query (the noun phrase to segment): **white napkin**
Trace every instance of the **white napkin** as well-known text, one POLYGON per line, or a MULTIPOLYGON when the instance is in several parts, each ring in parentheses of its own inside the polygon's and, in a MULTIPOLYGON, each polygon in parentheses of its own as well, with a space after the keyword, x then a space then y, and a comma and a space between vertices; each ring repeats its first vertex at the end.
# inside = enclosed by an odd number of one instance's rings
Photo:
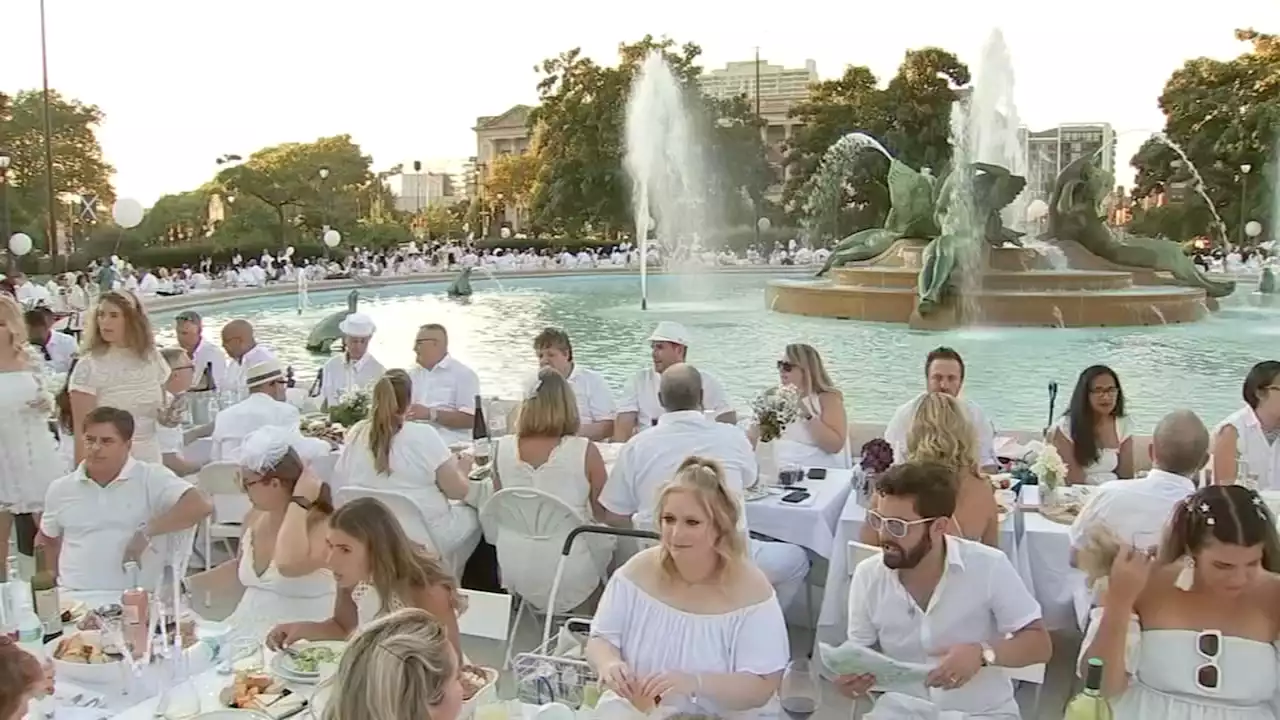
POLYGON ((964 720, 964 713, 956 711, 939 711, 933 703, 916 697, 894 693, 886 693, 878 699, 872 711, 864 716, 865 720, 964 720))

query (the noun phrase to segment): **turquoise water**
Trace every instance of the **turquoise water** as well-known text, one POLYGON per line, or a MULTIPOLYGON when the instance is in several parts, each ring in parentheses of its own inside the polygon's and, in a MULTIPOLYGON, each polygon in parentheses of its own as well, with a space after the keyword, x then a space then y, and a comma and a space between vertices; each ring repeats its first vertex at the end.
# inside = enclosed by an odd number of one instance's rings
MULTIPOLYGON (((885 422, 896 407, 922 388, 924 354, 938 345, 951 345, 964 355, 969 370, 964 392, 979 402, 1000 429, 1038 429, 1047 421, 1047 383, 1059 382, 1058 411, 1063 410, 1079 371, 1093 363, 1106 363, 1119 373, 1132 417, 1140 429, 1149 430, 1164 412, 1190 406, 1212 425, 1241 404, 1240 387, 1247 369, 1260 360, 1280 357, 1280 298, 1259 296, 1246 289, 1227 299, 1215 317, 1197 324, 1162 327, 1090 329, 971 328, 946 332, 916 332, 903 326, 811 318, 769 312, 764 308, 763 290, 767 280, 798 274, 725 274, 649 277, 649 311, 639 310, 637 276, 583 275, 502 280, 501 290, 490 280, 475 281, 476 295, 464 302, 444 298, 445 282, 374 288, 362 292, 361 310, 372 316, 378 327, 371 351, 388 367, 407 366, 413 362, 412 342, 417 326, 434 321, 449 327, 452 353, 480 373, 483 394, 517 398, 523 381, 535 367, 531 338, 548 324, 565 328, 573 340, 577 361, 598 371, 619 391, 629 374, 649 363, 646 339, 656 321, 668 319, 684 323, 694 335, 689 361, 717 375, 740 408, 776 380, 775 364, 786 342, 809 342, 822 352, 830 374, 845 394, 851 419, 885 422)), ((326 358, 307 353, 302 344, 312 326, 330 313, 345 308, 346 290, 311 294, 311 307, 299 316, 294 295, 223 302, 200 311, 206 316, 206 336, 214 341, 224 321, 246 318, 257 328, 259 338, 308 379, 326 358)), ((173 343, 172 312, 157 312, 154 318, 163 341, 173 343)))

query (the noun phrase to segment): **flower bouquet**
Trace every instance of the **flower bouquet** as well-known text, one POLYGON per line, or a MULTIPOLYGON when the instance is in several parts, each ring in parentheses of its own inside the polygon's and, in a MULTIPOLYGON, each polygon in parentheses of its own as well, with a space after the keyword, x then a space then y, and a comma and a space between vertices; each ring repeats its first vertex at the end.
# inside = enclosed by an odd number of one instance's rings
POLYGON ((752 408, 759 431, 759 441, 770 442, 779 438, 787 426, 798 419, 801 413, 801 406, 799 394, 793 386, 781 385, 765 391, 752 402, 752 408))
POLYGON ((1036 458, 1030 465, 1030 471, 1037 478, 1042 492, 1055 490, 1065 482, 1068 472, 1067 467, 1058 452, 1055 446, 1046 443, 1040 450, 1036 458))
POLYGON ((371 407, 371 397, 368 391, 362 388, 351 388, 344 392, 335 405, 329 407, 328 412, 330 421, 349 428, 358 422, 367 418, 371 407))

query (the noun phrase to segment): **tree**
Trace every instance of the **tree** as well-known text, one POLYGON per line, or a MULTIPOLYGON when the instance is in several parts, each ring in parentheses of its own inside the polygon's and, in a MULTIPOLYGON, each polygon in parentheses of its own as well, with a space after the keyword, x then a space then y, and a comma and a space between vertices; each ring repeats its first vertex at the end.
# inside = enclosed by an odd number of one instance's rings
POLYGON ((527 208, 532 198, 540 168, 540 161, 536 148, 536 142, 532 149, 526 153, 502 155, 491 164, 485 183, 485 196, 494 202, 500 195, 508 202, 523 208, 527 208))
MULTIPOLYGON (((47 234, 46 214, 48 199, 45 169, 43 97, 41 91, 28 90, 11 97, 0 94, 0 148, 11 157, 8 198, 13 230, 26 232, 43 245, 47 234)), ((52 178, 55 197, 68 193, 96 198, 100 207, 111 207, 116 195, 109 179, 115 170, 105 160, 95 131, 105 117, 97 106, 66 98, 51 89, 49 99, 52 155, 54 159, 52 178)))
POLYGON ((241 163, 233 156, 227 156, 226 168, 219 172, 215 182, 227 194, 252 198, 272 209, 276 217, 276 236, 282 245, 287 243, 289 226, 316 236, 326 224, 341 229, 351 229, 363 212, 370 210, 380 198, 387 207, 385 185, 377 181, 371 170, 371 160, 348 135, 338 135, 307 143, 287 143, 259 150, 241 163))
MULTIPOLYGON (((1183 150, 1202 178, 1207 195, 1227 226, 1230 241, 1239 239, 1241 222, 1254 219, 1271 228, 1274 221, 1269 201, 1275 181, 1274 172, 1264 172, 1269 164, 1269 151, 1280 123, 1280 37, 1249 29, 1236 31, 1236 39, 1250 44, 1248 51, 1226 62, 1204 57, 1189 60, 1169 77, 1158 102, 1166 118, 1164 135, 1183 150), (1245 182, 1240 168, 1250 164, 1247 198, 1242 193, 1245 182)), ((1177 182, 1190 182, 1190 174, 1176 153, 1156 140, 1146 142, 1130 162, 1137 172, 1135 198, 1162 191, 1177 182)), ((1207 223, 1197 233, 1208 231, 1207 223)))
POLYGON ((971 80, 970 70, 952 53, 933 46, 907 51, 899 70, 879 96, 883 116, 889 120, 883 142, 898 159, 917 169, 928 167, 939 172, 951 162, 950 127, 951 108, 957 97, 957 89, 968 85, 971 80))

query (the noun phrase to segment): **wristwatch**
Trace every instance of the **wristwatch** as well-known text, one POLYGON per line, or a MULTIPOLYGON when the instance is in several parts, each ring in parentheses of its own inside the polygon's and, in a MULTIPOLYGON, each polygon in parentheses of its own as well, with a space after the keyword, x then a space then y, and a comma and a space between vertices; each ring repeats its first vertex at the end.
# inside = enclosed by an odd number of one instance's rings
POLYGON ((312 508, 313 502, 302 496, 294 496, 290 499, 292 503, 296 504, 304 510, 309 512, 312 508))
POLYGON ((996 657, 994 649, 992 646, 986 643, 981 643, 981 658, 982 666, 987 667, 995 666, 996 662, 996 657))

